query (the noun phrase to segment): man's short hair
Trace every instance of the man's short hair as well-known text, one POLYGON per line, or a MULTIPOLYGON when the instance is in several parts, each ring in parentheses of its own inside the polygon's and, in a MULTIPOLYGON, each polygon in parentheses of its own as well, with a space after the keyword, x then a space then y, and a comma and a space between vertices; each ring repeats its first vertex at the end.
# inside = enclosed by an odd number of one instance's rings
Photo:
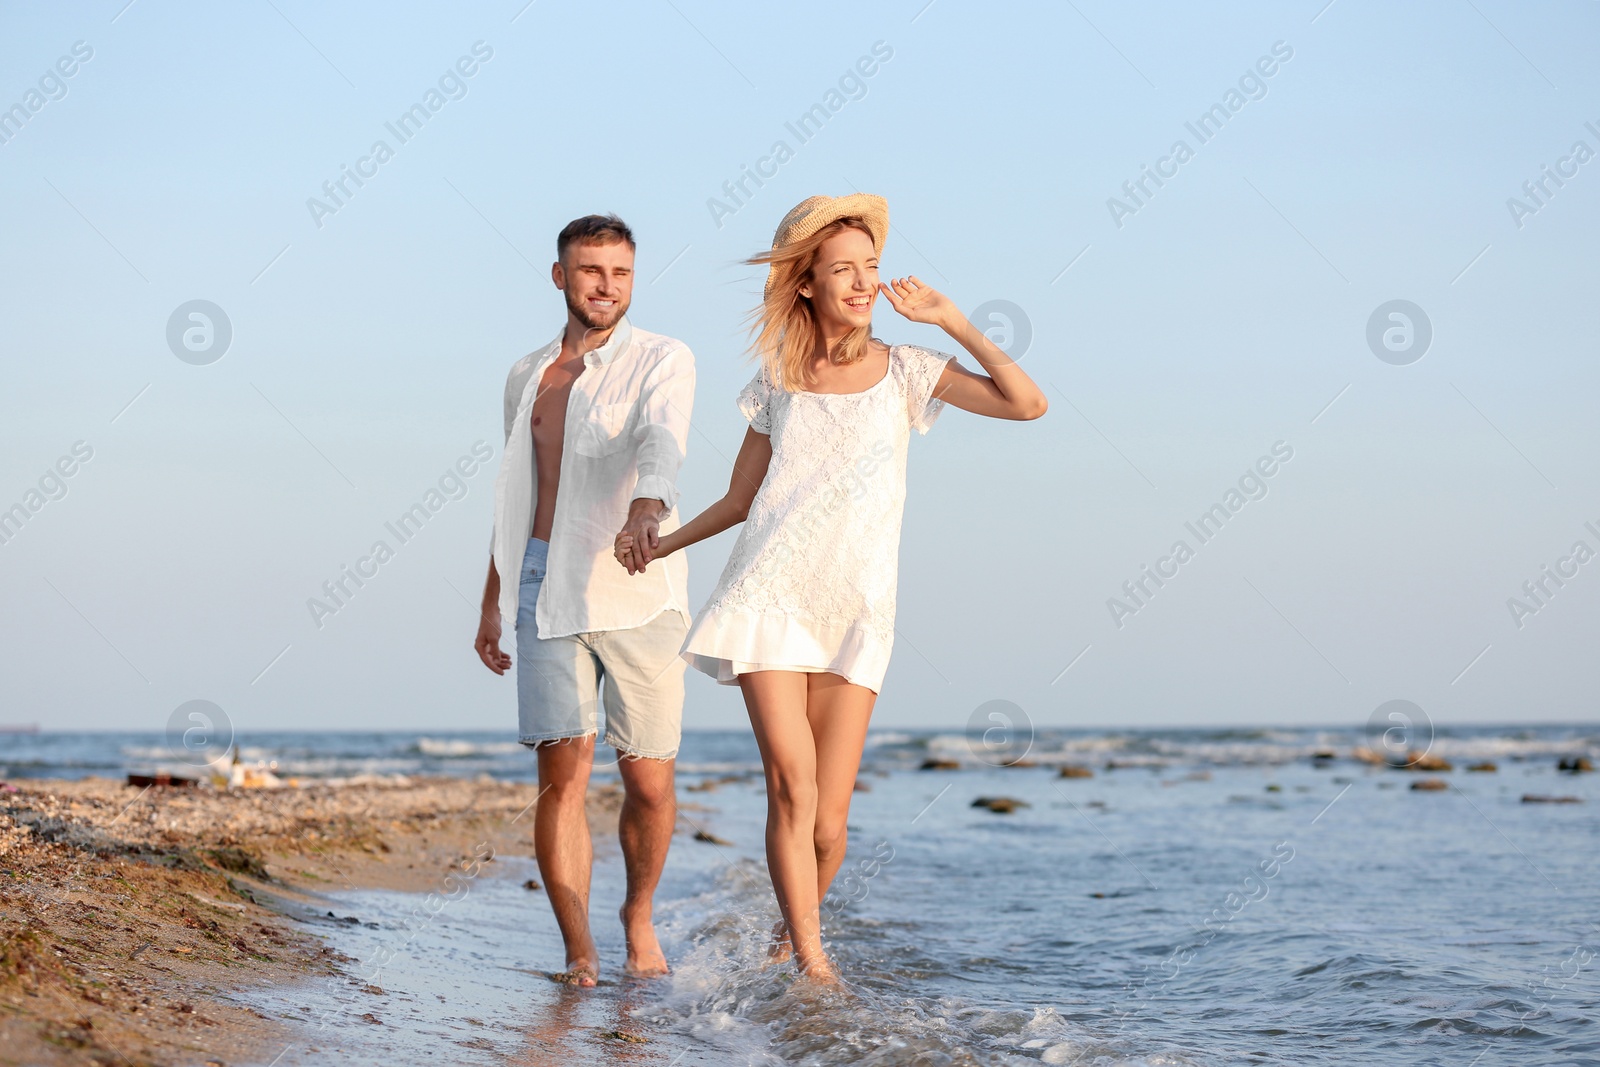
POLYGON ((564 261, 567 249, 574 244, 590 243, 603 245, 625 242, 631 250, 636 250, 635 240, 631 230, 624 221, 614 214, 601 215, 587 215, 569 222, 559 233, 557 243, 558 260, 564 261))

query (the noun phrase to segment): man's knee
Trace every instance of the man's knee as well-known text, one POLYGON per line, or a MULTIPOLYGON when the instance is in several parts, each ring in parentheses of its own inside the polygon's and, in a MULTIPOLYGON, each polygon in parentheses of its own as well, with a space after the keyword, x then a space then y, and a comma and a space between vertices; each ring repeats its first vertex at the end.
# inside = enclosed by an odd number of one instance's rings
POLYGON ((628 798, 655 801, 658 797, 670 802, 675 784, 676 758, 644 756, 617 746, 617 770, 628 798))
POLYGON ((548 797, 558 803, 574 794, 581 798, 586 793, 593 761, 594 743, 593 734, 544 742, 537 745, 539 782, 541 798, 548 797))
MULTIPOLYGON (((674 779, 670 769, 663 773, 656 769, 646 773, 622 773, 625 801, 629 807, 647 813, 672 812, 676 807, 674 779)), ((645 761, 625 761, 632 764, 645 761)))

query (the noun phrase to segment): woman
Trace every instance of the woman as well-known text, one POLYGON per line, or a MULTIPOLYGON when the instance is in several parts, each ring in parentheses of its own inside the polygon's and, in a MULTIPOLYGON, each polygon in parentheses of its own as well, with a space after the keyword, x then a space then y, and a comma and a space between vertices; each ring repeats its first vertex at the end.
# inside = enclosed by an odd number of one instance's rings
POLYGON ((910 430, 926 433, 945 403, 982 415, 1019 421, 1040 417, 1048 404, 1036 384, 961 314, 951 300, 912 277, 881 284, 877 264, 888 230, 887 205, 881 197, 858 193, 840 198, 812 197, 793 209, 779 225, 771 251, 747 261, 770 267, 754 331, 762 367, 737 400, 749 424, 726 495, 682 527, 646 545, 619 534, 615 554, 630 571, 745 522, 721 579, 687 636, 682 654, 695 668, 741 688, 762 757, 768 791, 767 858, 783 920, 775 932, 775 956, 794 955, 802 972, 825 983, 838 980, 821 942, 819 905, 845 857, 847 815, 872 710, 893 642, 898 550, 910 430), (908 320, 938 326, 975 358, 987 374, 968 372, 947 355, 916 346, 889 346, 870 336, 873 307, 879 292, 908 320))

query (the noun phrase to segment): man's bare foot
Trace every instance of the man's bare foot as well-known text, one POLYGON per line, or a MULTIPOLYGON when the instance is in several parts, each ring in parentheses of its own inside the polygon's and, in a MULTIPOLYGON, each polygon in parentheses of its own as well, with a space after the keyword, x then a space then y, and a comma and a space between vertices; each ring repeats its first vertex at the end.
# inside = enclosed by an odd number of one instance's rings
POLYGON ((552 980, 563 984, 581 988, 592 988, 597 985, 598 975, 596 966, 588 960, 579 959, 568 961, 568 970, 552 975, 552 980))
POLYGON ((793 950, 787 924, 784 920, 780 919, 774 926, 772 932, 772 939, 768 947, 767 960, 768 965, 786 962, 793 957, 793 950))
POLYGON ((598 981, 598 952, 592 938, 587 938, 587 943, 581 946, 575 951, 569 946, 565 972, 552 976, 555 981, 581 988, 594 988, 598 981))
POLYGON ((631 915, 629 907, 625 904, 619 913, 624 926, 627 954, 624 973, 633 978, 654 978, 669 974, 670 970, 654 930, 651 914, 647 910, 634 909, 631 915))

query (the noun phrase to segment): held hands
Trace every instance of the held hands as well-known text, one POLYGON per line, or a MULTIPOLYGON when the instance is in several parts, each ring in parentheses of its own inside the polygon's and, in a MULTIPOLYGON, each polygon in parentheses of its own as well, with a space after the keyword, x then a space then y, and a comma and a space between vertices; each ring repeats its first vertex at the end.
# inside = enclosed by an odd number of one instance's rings
POLYGON ((617 534, 614 543, 614 558, 632 574, 644 573, 648 563, 670 553, 659 551, 662 540, 658 537, 653 537, 654 548, 647 547, 648 542, 637 538, 626 528, 617 534))
POLYGON ((879 287, 896 312, 911 321, 939 326, 949 332, 965 321, 965 317, 948 297, 921 282, 916 276, 893 279, 888 285, 880 282, 879 287))
POLYGON ((644 572, 648 563, 657 556, 661 541, 658 524, 669 511, 661 501, 648 498, 637 498, 631 503, 629 517, 614 541, 614 556, 628 571, 630 575, 644 572))

